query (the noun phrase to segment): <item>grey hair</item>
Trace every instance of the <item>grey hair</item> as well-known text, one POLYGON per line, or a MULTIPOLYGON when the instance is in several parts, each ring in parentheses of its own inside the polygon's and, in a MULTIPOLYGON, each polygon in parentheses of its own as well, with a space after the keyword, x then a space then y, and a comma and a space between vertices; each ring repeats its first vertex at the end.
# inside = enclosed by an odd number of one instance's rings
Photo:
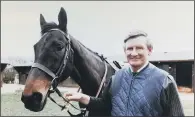
POLYGON ((147 33, 144 32, 140 30, 135 30, 131 31, 129 35, 128 34, 127 38, 124 39, 124 46, 125 48, 125 44, 128 40, 135 39, 138 37, 142 36, 146 38, 146 44, 148 49, 151 48, 149 49, 153 49, 153 45, 151 41, 147 36, 148 36, 147 33))

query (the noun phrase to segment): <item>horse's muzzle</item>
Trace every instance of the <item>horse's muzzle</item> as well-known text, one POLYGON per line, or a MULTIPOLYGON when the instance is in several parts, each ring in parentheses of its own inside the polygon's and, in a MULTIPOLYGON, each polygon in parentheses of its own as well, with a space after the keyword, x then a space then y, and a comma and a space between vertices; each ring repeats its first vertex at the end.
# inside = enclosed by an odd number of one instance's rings
POLYGON ((41 93, 35 92, 37 93, 33 93, 32 95, 26 95, 22 94, 21 100, 24 104, 26 109, 28 109, 35 112, 41 111, 43 109, 42 98, 43 97, 41 93))

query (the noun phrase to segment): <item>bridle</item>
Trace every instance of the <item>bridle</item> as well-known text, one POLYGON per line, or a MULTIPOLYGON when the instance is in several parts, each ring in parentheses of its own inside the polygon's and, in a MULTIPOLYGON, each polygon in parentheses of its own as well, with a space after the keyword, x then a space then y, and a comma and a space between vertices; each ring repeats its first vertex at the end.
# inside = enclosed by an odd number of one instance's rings
MULTIPOLYGON (((81 111, 81 115, 80 113, 79 116, 85 116, 87 111, 85 111, 87 110, 82 108, 80 109, 76 107, 70 103, 69 103, 68 99, 65 98, 62 94, 57 87, 58 83, 57 84, 57 79, 59 80, 62 76, 66 66, 67 67, 68 67, 67 63, 71 63, 72 65, 69 65, 71 70, 72 72, 72 67, 70 67, 71 66, 73 66, 73 57, 74 52, 72 48, 71 47, 71 42, 69 34, 64 33, 64 32, 59 29, 50 29, 48 32, 54 31, 58 31, 62 33, 64 35, 67 40, 68 38, 68 43, 65 51, 64 56, 62 63, 56 73, 55 73, 50 70, 45 66, 39 63, 34 63, 32 66, 32 68, 37 68, 43 71, 53 78, 47 94, 49 99, 61 107, 61 110, 64 110, 68 104, 70 105, 77 110, 81 111), (53 93, 55 92, 67 103, 63 106, 57 103, 56 102, 56 101, 49 95, 53 93)), ((105 81, 107 73, 107 66, 105 61, 104 60, 105 66, 105 72, 102 80, 100 86, 96 95, 96 97, 98 97, 101 90, 105 81)), ((68 113, 73 116, 77 116, 72 114, 71 114, 68 109, 68 113)), ((47 34, 46 32, 43 36, 46 34, 47 34)))
MULTIPOLYGON (((49 32, 53 31, 57 31, 56 30, 61 32, 66 38, 67 40, 68 38, 68 43, 65 51, 62 63, 61 63, 59 68, 58 69, 56 73, 53 72, 43 65, 39 63, 35 63, 31 66, 37 68, 38 68, 45 72, 50 76, 53 78, 51 82, 51 84, 54 90, 55 89, 57 88, 57 82, 56 80, 62 77, 62 75, 66 66, 67 67, 69 66, 67 65, 68 61, 73 64, 73 56, 74 52, 71 47, 71 44, 69 35, 64 33, 64 32, 59 29, 50 29, 49 32)), ((46 32, 43 36, 46 34, 47 34, 46 32)))
MULTIPOLYGON (((57 79, 59 80, 61 78, 65 68, 65 67, 69 66, 66 64, 69 62, 73 64, 73 54, 74 52, 71 47, 71 44, 69 35, 64 33, 64 32, 58 29, 53 29, 49 30, 49 32, 53 31, 57 31, 56 30, 61 32, 66 38, 67 40, 68 38, 68 43, 65 51, 64 56, 62 63, 61 63, 59 68, 56 73, 53 72, 45 66, 39 63, 34 63, 32 66, 32 68, 36 68, 40 69, 46 73, 53 78, 51 82, 51 84, 49 88, 49 90, 47 94, 48 96, 51 100, 52 101, 62 108, 63 111, 66 107, 66 105, 63 106, 56 103, 56 102, 50 95, 50 94, 55 92, 61 97, 62 97, 65 102, 73 106, 75 109, 80 110, 70 103, 69 103, 68 99, 65 98, 61 93, 57 87, 58 83, 57 84, 57 79)), ((46 32, 44 35, 43 33, 43 36, 47 34, 46 32)))

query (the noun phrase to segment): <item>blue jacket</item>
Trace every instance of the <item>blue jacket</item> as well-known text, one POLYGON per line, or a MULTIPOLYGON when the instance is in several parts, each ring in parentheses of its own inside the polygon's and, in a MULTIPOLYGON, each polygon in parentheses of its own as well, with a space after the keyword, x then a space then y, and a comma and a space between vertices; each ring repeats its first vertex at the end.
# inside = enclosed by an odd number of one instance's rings
POLYGON ((112 116, 184 116, 183 108, 179 97, 175 81, 174 80, 167 72, 156 67, 150 63, 136 75, 134 77, 133 75, 129 69, 130 68, 124 68, 117 71, 108 85, 104 92, 104 94, 101 98, 97 98, 91 97, 90 102, 87 108, 90 112, 90 110, 97 111, 103 111, 107 110, 108 114, 110 112, 111 117, 112 116))

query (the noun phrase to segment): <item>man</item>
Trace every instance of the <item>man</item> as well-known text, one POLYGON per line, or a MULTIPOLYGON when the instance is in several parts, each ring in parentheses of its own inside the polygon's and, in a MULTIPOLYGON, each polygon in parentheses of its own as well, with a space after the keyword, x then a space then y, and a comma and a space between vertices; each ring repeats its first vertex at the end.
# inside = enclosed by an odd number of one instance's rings
POLYGON ((108 114, 112 116, 184 116, 183 108, 179 97, 177 87, 173 77, 163 70, 160 69, 151 64, 148 60, 148 56, 152 53, 153 46, 149 39, 147 38, 147 34, 141 31, 132 31, 128 37, 124 41, 124 51, 128 61, 129 65, 128 67, 125 67, 116 72, 112 78, 104 91, 103 96, 100 98, 91 97, 87 95, 80 93, 67 93, 65 96, 71 101, 78 101, 86 105, 88 110, 107 110, 108 114))

